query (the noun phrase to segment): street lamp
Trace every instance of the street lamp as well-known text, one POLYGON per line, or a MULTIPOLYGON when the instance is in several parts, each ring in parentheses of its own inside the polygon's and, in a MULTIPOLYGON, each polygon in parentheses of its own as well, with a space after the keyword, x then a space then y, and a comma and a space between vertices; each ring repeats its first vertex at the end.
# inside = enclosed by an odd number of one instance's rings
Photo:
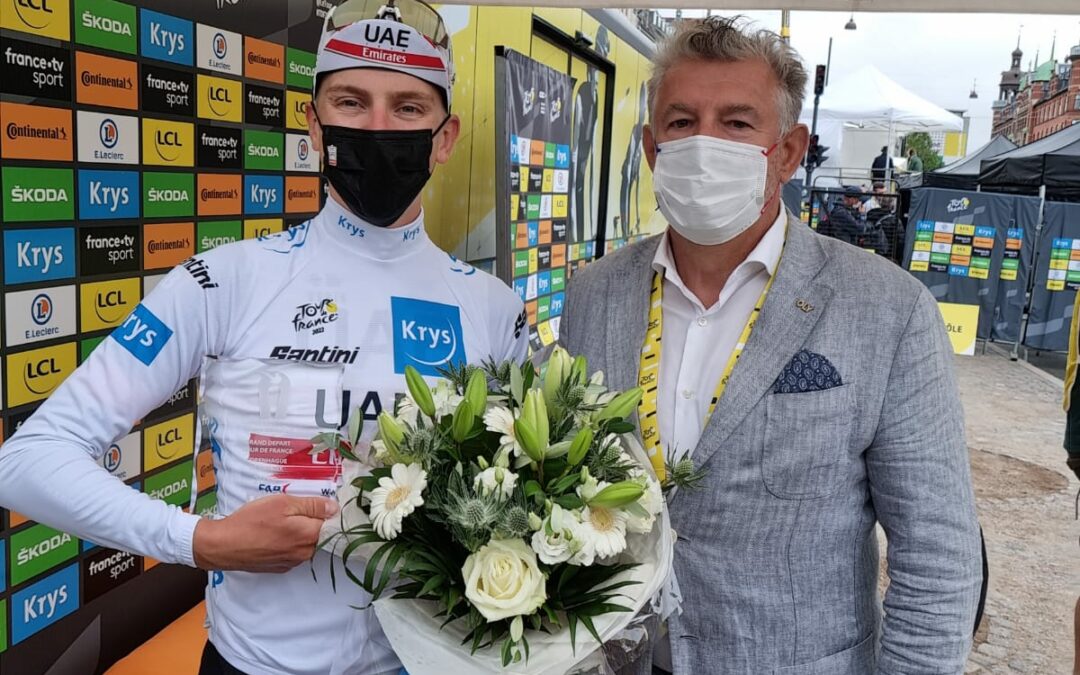
POLYGON ((978 97, 977 91, 976 87, 977 79, 973 81, 973 85, 969 97, 971 99, 977 99, 978 97))
POLYGON ((857 26, 855 22, 853 16, 853 12, 848 21, 845 25, 845 30, 856 30, 857 26))

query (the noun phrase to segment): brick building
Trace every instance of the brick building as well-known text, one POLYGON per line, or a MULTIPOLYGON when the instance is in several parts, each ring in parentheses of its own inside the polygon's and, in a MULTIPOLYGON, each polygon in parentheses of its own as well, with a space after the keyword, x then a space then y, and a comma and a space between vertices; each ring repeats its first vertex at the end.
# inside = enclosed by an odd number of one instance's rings
POLYGON ((1003 135, 1019 145, 1026 145, 1080 121, 1080 45, 1073 46, 1063 64, 1053 58, 1028 70, 1021 68, 1022 51, 1018 47, 1012 53, 1011 69, 1002 73, 999 98, 993 104, 993 120, 992 135, 1003 135))

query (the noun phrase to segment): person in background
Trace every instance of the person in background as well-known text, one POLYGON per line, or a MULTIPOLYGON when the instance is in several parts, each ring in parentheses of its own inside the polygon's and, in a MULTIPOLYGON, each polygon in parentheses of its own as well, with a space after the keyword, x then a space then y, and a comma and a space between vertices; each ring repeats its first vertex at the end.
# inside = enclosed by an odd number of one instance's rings
MULTIPOLYGON (((1080 479, 1080 401, 1080 379, 1077 375, 1080 358, 1080 293, 1077 293, 1074 301, 1064 388, 1063 407, 1066 414, 1066 425, 1063 445, 1067 453, 1066 458, 1066 466, 1080 479)), ((1074 675, 1080 675, 1080 599, 1078 597, 1074 612, 1074 675)))
POLYGON ((865 229, 862 212, 862 199, 864 194, 858 186, 846 186, 842 199, 834 206, 829 215, 830 228, 828 232, 831 236, 847 243, 855 245, 865 229))
MULTIPOLYGON (((669 618, 651 656, 632 666, 637 675, 665 672, 681 675, 870 675, 962 674, 970 648, 982 577, 979 531, 951 345, 935 299, 922 283, 892 263, 816 233, 782 207, 779 194, 806 154, 810 131, 798 122, 808 76, 796 52, 776 33, 744 27, 738 19, 715 16, 680 22, 673 36, 658 47, 649 84, 649 123, 642 135, 659 208, 670 226, 664 233, 622 248, 577 272, 570 282, 560 338, 571 353, 583 355, 617 391, 639 386, 645 391, 637 413, 647 451, 661 470, 666 457, 685 452, 706 476, 699 490, 679 490, 670 498, 675 570, 683 593, 682 612, 669 618), (878 522, 887 536, 889 586, 883 603, 878 597, 878 522)), ((858 190, 848 197, 849 210, 859 201, 858 190)))
POLYGON ((908 153, 907 171, 915 173, 923 171, 923 162, 920 156, 916 153, 914 148, 909 148, 908 153))
POLYGON ((888 153, 888 146, 883 146, 879 155, 875 157, 872 163, 871 169, 872 181, 884 183, 887 177, 887 173, 893 169, 893 162, 888 153))

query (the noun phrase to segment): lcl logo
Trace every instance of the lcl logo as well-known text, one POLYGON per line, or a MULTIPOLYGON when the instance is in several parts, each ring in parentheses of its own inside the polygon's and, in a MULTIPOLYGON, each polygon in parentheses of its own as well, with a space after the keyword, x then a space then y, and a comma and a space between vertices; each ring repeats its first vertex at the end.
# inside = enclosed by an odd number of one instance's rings
POLYGON ((224 112, 218 109, 215 103, 223 103, 228 105, 232 105, 232 102, 229 91, 224 87, 210 85, 208 92, 209 105, 214 114, 220 117, 225 117, 228 113, 227 107, 224 112))
POLYGON ((45 20, 39 23, 30 20, 27 15, 32 16, 32 12, 39 12, 43 14, 53 14, 52 10, 48 5, 48 0, 16 0, 15 6, 16 12, 23 23, 32 28, 40 30, 48 26, 51 21, 51 17, 41 17, 45 20))
POLYGON ((168 430, 163 433, 159 432, 157 436, 156 452, 159 457, 164 460, 169 460, 175 457, 180 453, 182 448, 181 443, 183 439, 179 429, 174 427, 168 430))
POLYGON ((182 146, 178 133, 174 130, 165 131, 158 129, 155 135, 155 151, 162 160, 171 163, 179 159, 182 146), (175 148, 175 150, 170 150, 170 148, 175 148))
POLYGON ((54 386, 37 381, 43 378, 47 378, 53 375, 58 375, 62 372, 57 366, 55 358, 48 357, 35 362, 27 362, 24 374, 24 383, 29 390, 34 393, 40 395, 47 394, 54 386))
POLYGON ((113 290, 97 293, 95 301, 95 312, 100 321, 111 324, 118 322, 123 316, 128 305, 120 290, 113 290))

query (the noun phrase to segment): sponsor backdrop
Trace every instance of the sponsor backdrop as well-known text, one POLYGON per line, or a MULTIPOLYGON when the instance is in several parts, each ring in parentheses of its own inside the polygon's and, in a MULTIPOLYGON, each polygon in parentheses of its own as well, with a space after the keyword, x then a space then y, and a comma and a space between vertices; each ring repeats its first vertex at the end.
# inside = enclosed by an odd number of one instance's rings
MULTIPOLYGON (((263 235, 303 221, 320 208, 322 189, 302 109, 308 102, 322 3, 240 0, 0 0, 0 173, 3 271, 0 310, 0 422, 5 440, 130 312, 170 268, 205 250, 241 239, 263 235)), ((97 546, 13 512, 0 512, 0 672, 32 673, 56 667, 65 672, 93 672, 113 662, 200 599, 206 574, 97 546)), ((107 448, 100 464, 118 479, 155 498, 204 514, 215 509, 214 478, 208 451, 198 447, 197 381, 191 382, 107 448)))
MULTIPOLYGON (((297 225, 321 207, 319 160, 307 135, 306 118, 318 39, 329 0, 0 0, 0 256, 0 438, 7 439, 176 264, 212 247, 297 225)), ((426 226, 434 242, 461 259, 494 271, 496 252, 496 210, 506 202, 496 194, 495 47, 508 47, 571 78, 562 113, 573 131, 559 131, 553 161, 564 166, 570 145, 568 264, 581 262, 662 228, 640 147, 649 59, 579 9, 442 6, 440 10, 454 41, 457 72, 454 101, 463 131, 458 147, 425 188, 426 226), (609 68, 600 70, 568 46, 579 33, 595 41, 590 56, 604 60, 609 68), (565 37, 559 46, 549 40, 553 31, 565 37), (600 161, 603 147, 611 149, 609 162, 600 161), (604 234, 603 251, 592 244, 604 234)), ((100 672, 199 601, 206 574, 99 547, 11 512, 0 512, 0 672, 100 672)), ((108 447, 100 463, 121 481, 151 496, 206 514, 214 509, 214 478, 196 415, 197 382, 192 382, 108 447)), ((536 231, 537 268, 518 289, 527 300, 532 277, 537 283, 536 334, 540 313, 540 229, 536 231)), ((557 296, 553 259, 548 315, 557 296)), ((550 169, 543 155, 535 168, 550 169)))

